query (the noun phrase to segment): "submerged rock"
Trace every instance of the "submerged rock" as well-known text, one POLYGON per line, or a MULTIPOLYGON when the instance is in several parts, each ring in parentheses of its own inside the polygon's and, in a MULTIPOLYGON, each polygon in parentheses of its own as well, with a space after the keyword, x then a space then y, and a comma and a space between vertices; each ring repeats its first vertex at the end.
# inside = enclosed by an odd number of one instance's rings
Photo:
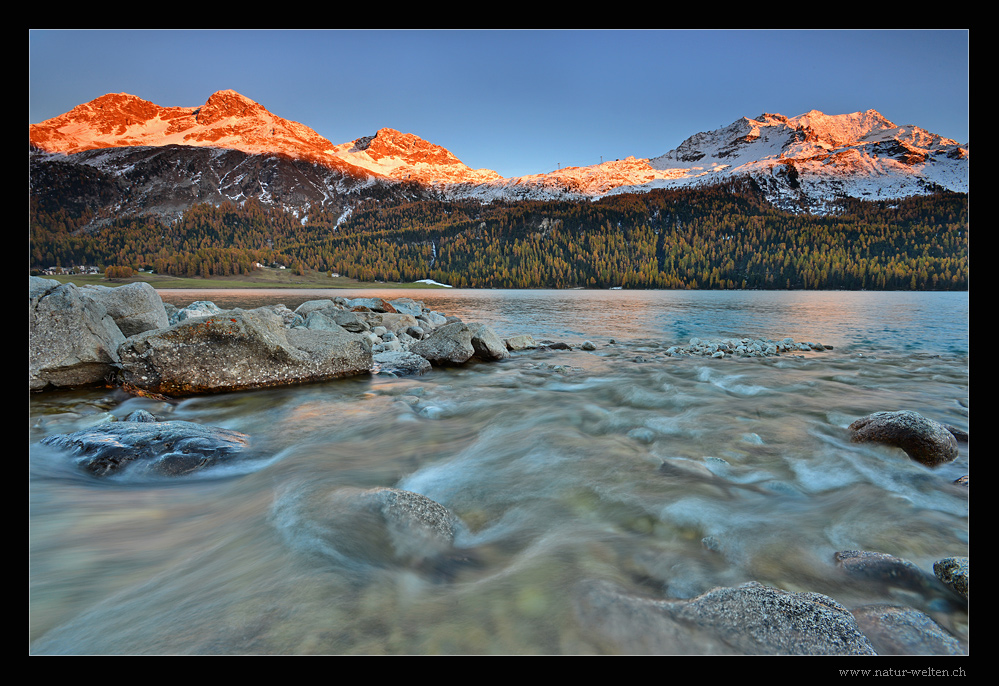
POLYGON ((874 647, 858 627, 852 614, 846 608, 827 596, 808 592, 790 592, 751 582, 734 588, 714 589, 688 602, 664 602, 664 608, 673 617, 714 631, 718 637, 744 654, 789 655, 875 655, 874 647))
POLYGON ((857 621, 859 627, 871 642, 879 655, 966 655, 967 651, 960 641, 942 628, 927 615, 910 607, 882 604, 861 607, 853 610, 853 614, 857 621))
POLYGON ((366 489, 347 487, 335 490, 320 502, 313 515, 326 540, 338 553, 356 561, 377 565, 395 564, 416 565, 449 551, 453 545, 457 518, 444 506, 425 496, 409 491, 391 488, 366 489))
POLYGON ((156 422, 142 415, 120 422, 108 422, 69 434, 56 434, 43 439, 41 443, 74 453, 80 467, 97 476, 108 476, 140 468, 156 475, 179 476, 227 462, 245 450, 250 442, 245 434, 216 427, 207 427, 184 421, 156 422))
POLYGON ((733 588, 717 588, 689 600, 661 600, 630 595, 601 582, 584 584, 577 598, 577 609, 581 619, 594 634, 612 643, 616 649, 629 653, 781 655, 875 655, 874 647, 860 629, 850 611, 829 597, 815 593, 794 593, 752 582, 733 588))
POLYGON ((933 577, 908 560, 884 553, 869 551, 846 550, 835 553, 834 558, 838 566, 852 577, 920 591, 936 584, 933 577))
POLYGON ((951 462, 958 457, 958 446, 954 435, 943 425, 912 411, 877 412, 857 420, 849 425, 849 430, 853 432, 851 440, 858 443, 870 442, 879 443, 900 448, 912 459, 927 466, 934 467, 951 462))

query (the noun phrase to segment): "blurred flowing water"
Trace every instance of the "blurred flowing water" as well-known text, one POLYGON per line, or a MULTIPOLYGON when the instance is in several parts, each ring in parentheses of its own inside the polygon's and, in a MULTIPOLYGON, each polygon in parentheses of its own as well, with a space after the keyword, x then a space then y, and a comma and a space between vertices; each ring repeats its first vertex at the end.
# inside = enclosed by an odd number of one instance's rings
POLYGON ((934 560, 969 553, 968 490, 951 483, 969 471, 967 443, 953 464, 930 470, 891 448, 850 443, 847 425, 864 414, 908 408, 941 422, 968 430, 969 308, 968 293, 586 291, 440 291, 161 291, 164 301, 181 306, 198 299, 245 307, 336 297, 412 297, 439 311, 492 326, 502 337, 522 333, 577 344, 590 339, 597 350, 523 352, 496 364, 474 363, 406 379, 373 375, 327 383, 185 399, 172 405, 104 389, 32 395, 29 404, 29 650, 36 654, 587 654, 630 650, 607 644, 577 610, 579 583, 602 579, 644 596, 679 599, 752 580, 788 590, 821 592, 850 607, 877 602, 903 603, 925 612, 954 635, 967 641, 967 608, 945 595, 857 583, 837 571, 832 555, 844 549, 875 550, 905 558, 931 573, 934 560), (186 420, 247 433, 256 458, 236 468, 167 481, 92 478, 40 443, 46 435, 77 430, 111 413, 120 418, 142 407, 161 419, 186 420), (316 503, 341 486, 392 486, 425 494, 459 516, 458 561, 444 570, 347 564, 332 548, 316 503), (791 338, 833 345, 832 350, 754 359, 668 358, 665 349, 693 338, 791 338))

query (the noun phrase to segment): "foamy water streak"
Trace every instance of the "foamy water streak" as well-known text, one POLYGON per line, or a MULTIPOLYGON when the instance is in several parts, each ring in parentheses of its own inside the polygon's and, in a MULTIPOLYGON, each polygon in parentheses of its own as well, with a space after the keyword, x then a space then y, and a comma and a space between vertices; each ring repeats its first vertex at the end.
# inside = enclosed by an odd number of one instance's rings
POLYGON ((406 291, 435 309, 491 324, 503 335, 525 332, 575 343, 593 339, 597 350, 519 354, 501 363, 472 365, 415 378, 373 378, 189 399, 173 408, 139 398, 120 402, 106 391, 45 394, 31 398, 30 640, 36 653, 593 653, 608 649, 575 612, 575 585, 599 578, 647 595, 686 599, 710 589, 754 580, 789 590, 824 592, 846 605, 905 601, 965 639, 967 614, 950 599, 848 583, 832 563, 838 549, 887 551, 931 571, 933 560, 968 553, 968 493, 950 482, 969 471, 967 445, 955 463, 931 471, 892 449, 850 443, 846 425, 873 411, 907 409, 968 429, 967 294, 788 294, 406 291), (120 417, 142 406, 157 415, 244 431, 263 458, 253 473, 158 483, 98 481, 72 471, 37 443, 48 433, 68 432, 110 410, 120 417), (461 519, 453 564, 430 572, 400 566, 351 566, 338 556, 365 534, 324 529, 321 496, 343 487, 393 486, 424 494, 447 506, 461 519), (665 348, 694 336, 791 336, 836 346, 829 352, 761 359, 669 359, 665 348))

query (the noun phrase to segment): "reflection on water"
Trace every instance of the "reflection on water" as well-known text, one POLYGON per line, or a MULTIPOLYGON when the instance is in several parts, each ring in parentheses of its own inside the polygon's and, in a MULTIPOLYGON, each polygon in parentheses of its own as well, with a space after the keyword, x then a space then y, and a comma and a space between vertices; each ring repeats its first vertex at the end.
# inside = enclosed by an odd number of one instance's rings
MULTIPOLYGON (((930 471, 891 449, 851 444, 845 428, 855 418, 878 410, 909 409, 967 430, 967 294, 543 292, 405 291, 434 309, 492 325, 500 332, 598 343, 597 351, 536 352, 411 378, 364 377, 328 383, 188 399, 174 406, 100 390, 34 395, 30 405, 30 642, 34 653, 335 654, 576 654, 614 651, 578 613, 579 584, 602 579, 642 595, 679 599, 752 580, 789 590, 823 592, 849 607, 884 601, 918 608, 955 635, 967 640, 967 610, 948 595, 850 582, 834 568, 832 554, 843 549, 877 550, 908 559, 927 571, 941 557, 968 554, 968 493, 950 482, 968 472, 968 445, 955 463, 930 471), (71 431, 109 412, 121 417, 140 406, 165 419, 182 419, 247 432, 264 461, 253 473, 162 483, 98 481, 75 471, 38 443, 46 434, 71 431), (429 570, 398 565, 349 567, 334 552, 361 539, 359 531, 331 531, 321 503, 342 487, 392 486, 422 493, 447 506, 461 520, 452 561, 429 570), (805 357, 729 360, 666 358, 664 349, 690 336, 785 336, 835 345, 834 350, 805 357)), ((275 301, 289 305, 332 294, 282 292, 275 301)), ((228 305, 218 293, 183 295, 228 305)), ((184 305, 174 292, 163 299, 184 305)))
POLYGON ((222 306, 256 307, 280 302, 293 309, 307 300, 340 297, 407 297, 422 301, 428 307, 472 321, 490 324, 502 337, 526 332, 536 336, 575 339, 615 337, 624 340, 664 340, 673 344, 686 343, 689 338, 758 337, 777 339, 789 336, 797 340, 811 340, 837 346, 858 344, 866 351, 872 346, 893 350, 968 353, 969 300, 966 292, 949 293, 826 291, 650 291, 410 289, 322 290, 203 290, 179 289, 159 291, 164 301, 182 307, 197 300, 211 300, 222 306))

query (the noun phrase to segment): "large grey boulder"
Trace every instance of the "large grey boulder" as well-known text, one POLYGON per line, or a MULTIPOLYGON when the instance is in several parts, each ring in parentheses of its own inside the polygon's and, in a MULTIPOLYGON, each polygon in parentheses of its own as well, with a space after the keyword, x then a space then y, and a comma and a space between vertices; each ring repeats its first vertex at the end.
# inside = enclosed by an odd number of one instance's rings
POLYGON ((363 337, 349 333, 284 327, 281 317, 265 308, 247 311, 236 309, 221 314, 182 322, 170 328, 148 332, 129 338, 119 349, 122 382, 153 392, 169 395, 189 395, 321 381, 369 372, 372 366, 371 347, 363 337))
POLYGON ((472 344, 472 331, 467 324, 457 322, 442 326, 436 329, 427 337, 411 345, 410 351, 423 357, 436 366, 456 365, 463 364, 473 357, 476 351, 472 344))
POLYGON ((956 438, 945 426, 915 412, 906 410, 893 412, 877 412, 850 423, 849 428, 853 433, 851 440, 855 442, 874 442, 901 448, 910 458, 927 466, 934 467, 951 462, 959 456, 956 438))
POLYGON ((72 387, 103 383, 108 376, 113 374, 119 361, 117 349, 125 337, 105 307, 95 300, 83 296, 74 284, 61 284, 55 280, 29 277, 29 390, 40 390, 53 387, 72 387))
POLYGON ((482 324, 471 324, 470 328, 472 332, 471 342, 475 353, 475 357, 483 360, 492 361, 503 359, 510 356, 505 343, 490 327, 482 324))
POLYGON ((121 331, 127 337, 150 330, 169 327, 169 320, 160 295, 150 284, 143 282, 136 282, 116 287, 93 285, 83 287, 80 291, 83 296, 99 302, 113 318, 121 331))
POLYGON ((42 443, 72 453, 81 468, 97 476, 107 476, 140 470, 148 474, 179 476, 227 462, 242 453, 249 445, 248 437, 241 433, 217 427, 207 427, 184 421, 158 422, 136 417, 133 421, 108 422, 73 433, 53 435, 43 439, 42 443))

